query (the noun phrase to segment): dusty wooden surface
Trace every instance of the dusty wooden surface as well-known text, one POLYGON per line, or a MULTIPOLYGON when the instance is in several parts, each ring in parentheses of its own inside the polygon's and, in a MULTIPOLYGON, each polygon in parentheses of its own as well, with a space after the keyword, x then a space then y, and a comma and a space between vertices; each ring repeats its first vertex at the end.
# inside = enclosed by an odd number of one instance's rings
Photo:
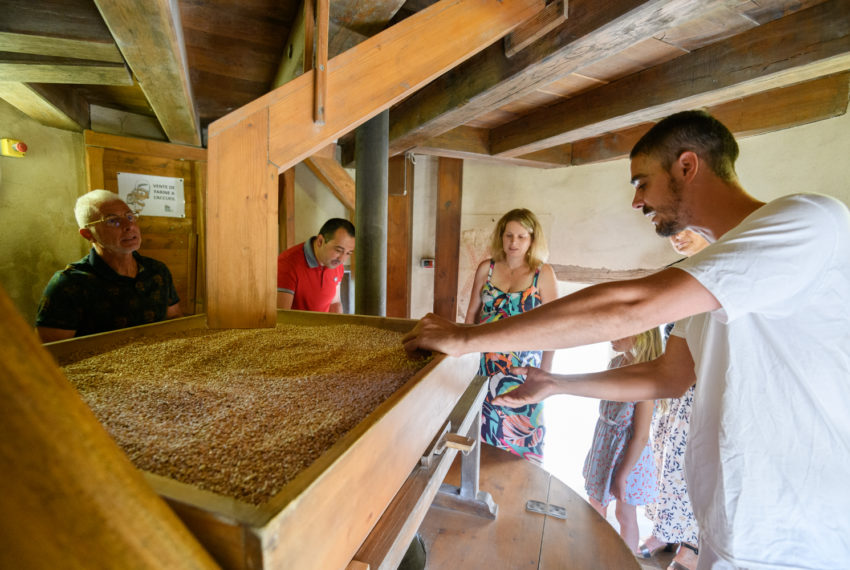
MULTIPOLYGON (((497 519, 493 521, 436 507, 431 508, 420 529, 427 551, 427 570, 439 570, 452 568, 571 569, 640 569, 637 561, 616 532, 589 504, 562 482, 541 468, 504 451, 482 443, 480 484, 481 490, 490 492, 499 508, 497 519), (567 519, 563 520, 526 511, 527 500, 537 500, 567 508, 567 519)), ((459 484, 459 466, 457 460, 446 479, 446 483, 459 484)))

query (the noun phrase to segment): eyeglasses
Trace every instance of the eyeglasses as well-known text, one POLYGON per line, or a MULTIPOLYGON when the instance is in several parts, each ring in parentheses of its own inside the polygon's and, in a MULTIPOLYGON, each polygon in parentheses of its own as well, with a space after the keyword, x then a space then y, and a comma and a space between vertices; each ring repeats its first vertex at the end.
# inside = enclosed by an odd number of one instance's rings
POLYGON ((111 227, 116 228, 120 228, 122 223, 123 218, 129 225, 137 222, 139 218, 138 214, 132 212, 128 212, 122 216, 112 214, 86 224, 85 227, 97 224, 102 222, 111 227))

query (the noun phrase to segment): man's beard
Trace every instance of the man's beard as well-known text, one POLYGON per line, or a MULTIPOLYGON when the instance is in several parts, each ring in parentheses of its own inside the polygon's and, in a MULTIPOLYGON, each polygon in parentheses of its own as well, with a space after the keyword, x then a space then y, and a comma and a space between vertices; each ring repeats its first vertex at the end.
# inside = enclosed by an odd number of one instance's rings
MULTIPOLYGON (((682 197, 682 186, 671 176, 668 183, 668 187, 671 197, 671 203, 663 209, 670 213, 672 218, 666 219, 660 219, 656 224, 655 229, 658 236, 668 238, 678 233, 687 227, 679 221, 682 197)), ((661 218, 657 209, 655 212, 657 217, 661 218)))

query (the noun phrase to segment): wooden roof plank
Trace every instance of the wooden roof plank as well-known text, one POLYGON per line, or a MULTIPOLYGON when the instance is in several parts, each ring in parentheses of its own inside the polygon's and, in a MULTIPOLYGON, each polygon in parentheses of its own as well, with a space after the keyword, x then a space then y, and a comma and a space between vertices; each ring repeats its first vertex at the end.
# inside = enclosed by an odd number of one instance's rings
POLYGON ((201 146, 199 123, 192 93, 179 13, 176 3, 150 0, 127 2, 120 0, 95 0, 97 7, 114 38, 124 58, 131 68, 170 142, 201 146))
POLYGON ((419 154, 488 162, 506 163, 521 166, 540 168, 552 168, 569 166, 571 162, 571 150, 570 145, 563 145, 524 156, 512 158, 493 157, 489 153, 489 129, 461 126, 423 142, 411 151, 415 154, 419 154))
POLYGON ((602 10, 597 0, 569 0, 569 19, 561 26, 511 58, 506 57, 501 43, 489 48, 430 84, 392 110, 390 117, 390 154, 394 155, 414 147, 421 142, 466 123, 478 116, 504 105, 575 71, 585 65, 616 54, 628 47, 677 25, 696 18, 710 10, 713 3, 699 0, 653 0, 642 2, 631 0, 609 0, 602 10))
POLYGON ((575 141, 659 118, 684 109, 715 105, 733 99, 850 69, 850 6, 843 0, 833 0, 739 34, 721 44, 711 45, 655 67, 640 72, 521 118, 491 131, 491 153, 495 155, 517 156, 552 146, 575 141))

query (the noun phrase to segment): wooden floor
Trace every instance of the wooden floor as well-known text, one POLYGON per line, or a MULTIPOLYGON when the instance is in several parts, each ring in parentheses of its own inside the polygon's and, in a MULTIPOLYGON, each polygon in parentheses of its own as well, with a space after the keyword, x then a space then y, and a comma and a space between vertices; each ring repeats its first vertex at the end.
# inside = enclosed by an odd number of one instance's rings
MULTIPOLYGON (((480 489, 490 493, 499 508, 497 519, 493 521, 437 507, 431 507, 419 530, 426 547, 426 568, 430 570, 459 569, 573 569, 577 570, 607 568, 640 570, 640 565, 612 527, 580 496, 548 472, 504 451, 482 443, 480 489), (566 521, 526 511, 527 500, 537 500, 564 507, 567 513, 566 521)), ((447 483, 459 485, 459 466, 457 460, 446 478, 447 483)))

